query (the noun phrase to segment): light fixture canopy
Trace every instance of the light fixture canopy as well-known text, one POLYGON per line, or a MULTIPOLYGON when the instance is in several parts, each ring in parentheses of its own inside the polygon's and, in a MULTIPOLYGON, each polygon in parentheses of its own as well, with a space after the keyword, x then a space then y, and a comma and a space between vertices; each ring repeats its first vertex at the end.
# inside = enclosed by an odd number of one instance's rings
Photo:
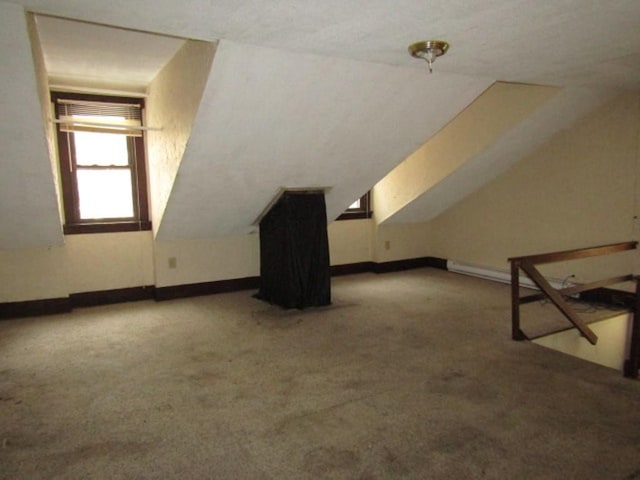
POLYGON ((408 49, 410 53, 413 57, 425 60, 429 66, 429 72, 432 73, 432 65, 438 57, 445 54, 449 48, 449 44, 447 42, 440 40, 428 40, 414 43, 409 46, 408 49))

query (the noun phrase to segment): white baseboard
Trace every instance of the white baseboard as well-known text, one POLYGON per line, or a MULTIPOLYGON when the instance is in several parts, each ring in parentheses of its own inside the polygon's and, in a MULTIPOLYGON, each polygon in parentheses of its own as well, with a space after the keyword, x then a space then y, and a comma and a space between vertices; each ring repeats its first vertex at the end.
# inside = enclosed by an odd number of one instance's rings
MULTIPOLYGON (((447 260, 447 269, 452 272, 458 273, 494 281, 507 284, 511 284, 511 276, 510 272, 491 268, 447 260)), ((574 285, 574 283, 565 280, 552 278, 546 278, 553 288, 560 289, 574 285)), ((534 289, 538 290, 538 288, 522 270, 519 277, 519 283, 521 287, 534 289)))

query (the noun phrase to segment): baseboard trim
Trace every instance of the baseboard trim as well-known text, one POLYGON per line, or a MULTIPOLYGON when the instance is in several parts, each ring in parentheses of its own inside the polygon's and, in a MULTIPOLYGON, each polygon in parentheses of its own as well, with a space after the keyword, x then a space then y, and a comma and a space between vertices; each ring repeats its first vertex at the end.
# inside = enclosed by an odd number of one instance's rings
POLYGON ((419 257, 415 258, 384 262, 361 262, 348 264, 336 265, 331 266, 331 276, 337 276, 364 273, 377 273, 377 274, 394 272, 417 268, 429 267, 447 270, 447 260, 436 257, 419 257))
MULTIPOLYGON (((144 286, 110 290, 75 293, 66 298, 59 298, 18 302, 0 303, 0 319, 16 318, 32 316, 49 315, 70 312, 73 308, 94 306, 152 299, 159 301, 255 289, 260 288, 260 276, 162 287, 144 286)), ((338 276, 365 273, 373 273, 380 274, 419 268, 429 267, 447 270, 447 260, 435 257, 420 257, 416 258, 385 262, 358 262, 349 264, 335 265, 330 267, 331 276, 338 276)))
POLYGON ((331 276, 339 276, 373 272, 375 263, 373 262, 359 262, 357 263, 335 265, 330 266, 330 272, 331 276))
POLYGON ((259 288, 259 277, 247 277, 235 279, 187 284, 155 288, 155 300, 162 301, 181 298, 239 291, 259 288))
POLYGON ((68 297, 25 301, 0 303, 0 319, 22 318, 26 317, 50 315, 66 313, 70 312, 72 308, 70 300, 68 297))
MULTIPOLYGON (((230 292, 255 289, 260 288, 260 276, 235 279, 160 287, 155 287, 155 299, 159 301, 230 292)), ((423 257, 411 259, 380 263, 372 262, 360 262, 348 264, 334 265, 330 267, 330 276, 338 276, 373 272, 378 273, 385 273, 404 270, 413 268, 432 267, 446 269, 446 260, 433 257, 423 257)))
POLYGON ((437 257, 426 257, 428 260, 428 266, 432 268, 435 268, 443 270, 448 270, 448 260, 446 259, 441 258, 437 257))
POLYGON ((447 270, 447 261, 436 257, 418 257, 416 258, 406 259, 386 262, 374 263, 373 266, 373 271, 378 274, 383 273, 387 273, 407 270, 411 269, 429 267, 447 270))
POLYGON ((69 298, 72 308, 81 307, 86 307, 110 304, 153 299, 154 295, 155 287, 152 285, 148 286, 134 287, 127 288, 98 291, 87 292, 71 294, 69 298))

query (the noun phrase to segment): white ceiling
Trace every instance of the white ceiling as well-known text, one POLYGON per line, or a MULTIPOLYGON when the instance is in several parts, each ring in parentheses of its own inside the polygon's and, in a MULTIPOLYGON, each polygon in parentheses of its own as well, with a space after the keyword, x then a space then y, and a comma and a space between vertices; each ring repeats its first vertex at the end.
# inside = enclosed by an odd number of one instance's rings
POLYGON ((201 237, 247 232, 260 214, 282 188, 331 187, 326 196, 328 219, 333 220, 388 172, 440 129, 490 85, 491 80, 461 75, 436 73, 425 83, 424 72, 385 65, 295 53, 222 41, 218 44, 212 69, 158 234, 158 238, 201 237))
MULTIPOLYGON (((636 0, 430 0, 370 0, 366 2, 347 2, 343 0, 306 1, 292 0, 229 0, 223 1, 131 0, 15 0, 29 10, 136 30, 211 41, 224 39, 247 44, 348 59, 402 66, 411 66, 421 62, 407 55, 406 47, 415 41, 432 38, 443 38, 451 43, 451 51, 438 62, 436 68, 445 72, 488 77, 499 80, 547 84, 604 86, 629 89, 640 89, 640 2, 636 0)), ((45 41, 45 51, 64 41, 64 32, 58 32, 45 41)), ((78 57, 94 47, 104 53, 99 42, 79 46, 78 57)), ((123 43, 124 52, 136 45, 123 43)), ((103 47, 111 49, 114 45, 102 43, 103 47)))
POLYGON ((133 88, 146 88, 160 70, 184 43, 184 40, 172 37, 116 28, 46 16, 38 15, 36 21, 50 83, 73 84, 81 84, 91 86, 107 85, 112 87, 133 88))

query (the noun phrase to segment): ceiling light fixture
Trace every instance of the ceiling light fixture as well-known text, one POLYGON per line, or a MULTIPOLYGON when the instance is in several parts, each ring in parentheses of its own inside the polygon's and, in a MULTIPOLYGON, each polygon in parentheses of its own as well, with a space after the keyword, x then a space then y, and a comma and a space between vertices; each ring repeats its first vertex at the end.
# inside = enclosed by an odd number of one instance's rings
POLYGON ((447 42, 439 40, 429 40, 415 43, 409 46, 408 49, 410 53, 413 57, 425 60, 429 66, 429 72, 432 73, 432 65, 438 57, 445 54, 449 48, 449 44, 447 42))

